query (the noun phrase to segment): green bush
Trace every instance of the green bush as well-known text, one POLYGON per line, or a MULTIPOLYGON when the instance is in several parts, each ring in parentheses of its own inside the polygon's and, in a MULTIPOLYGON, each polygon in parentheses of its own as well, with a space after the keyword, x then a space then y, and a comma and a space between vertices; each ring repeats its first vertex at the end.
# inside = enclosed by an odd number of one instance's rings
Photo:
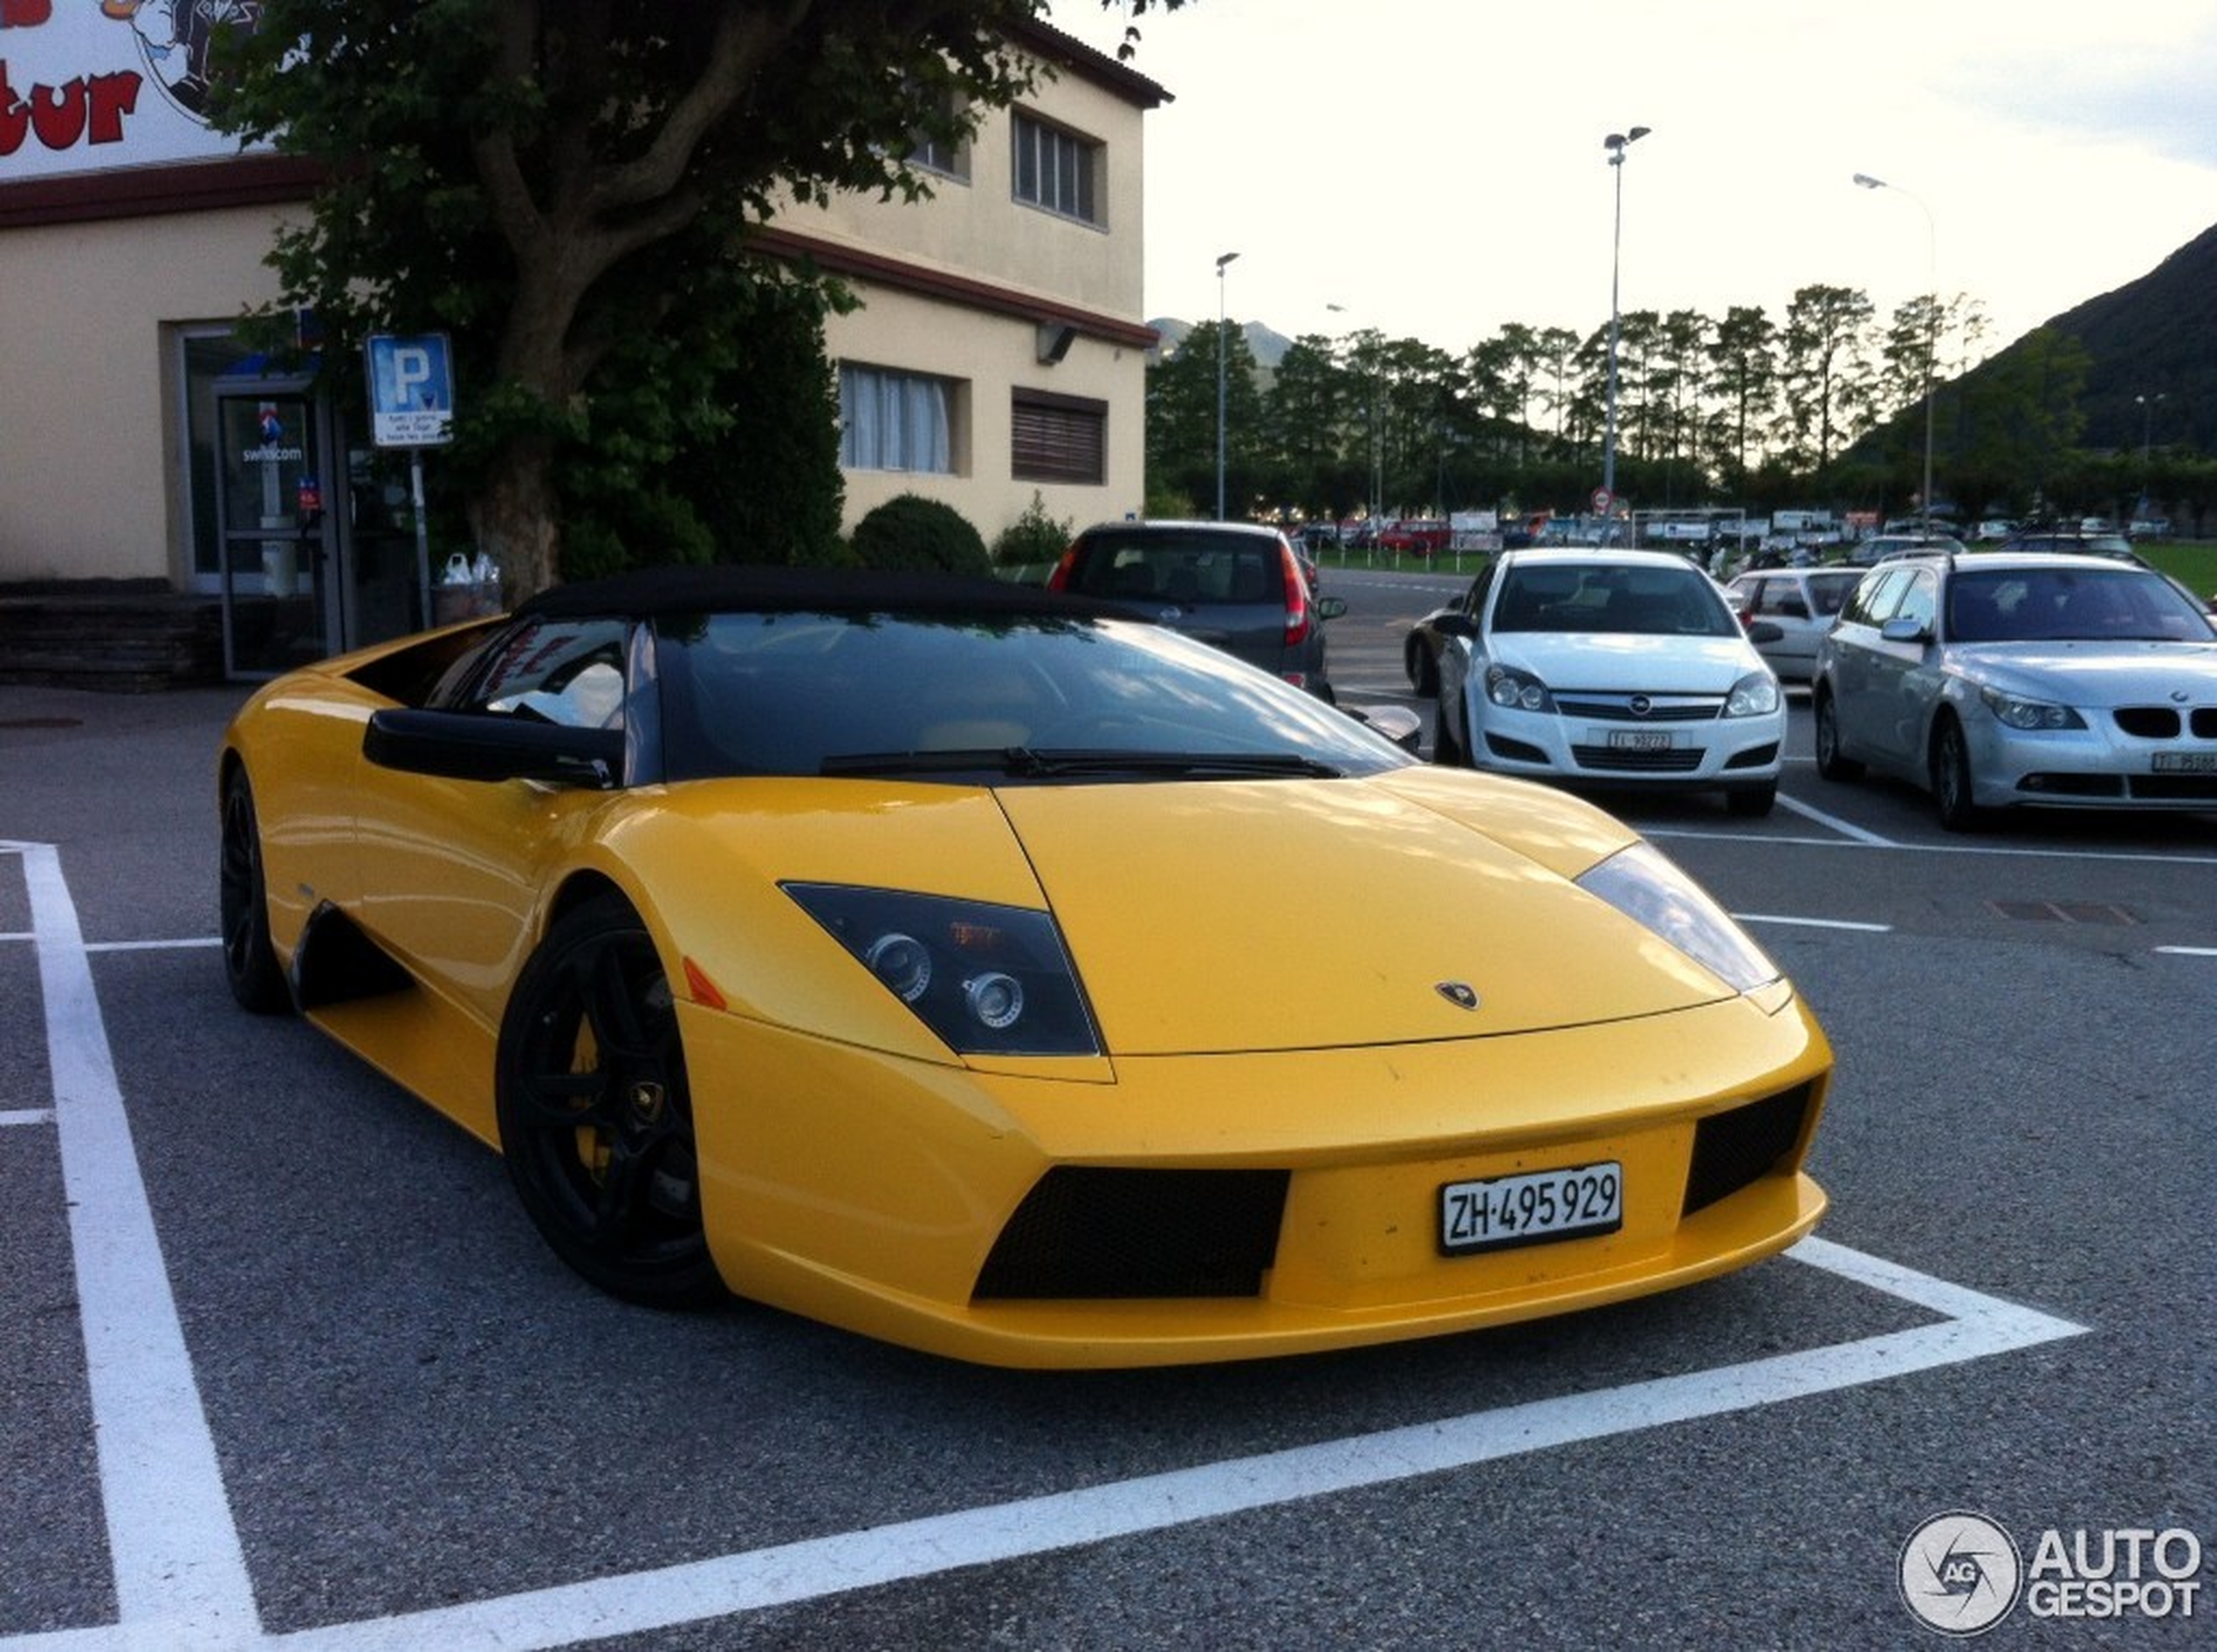
POLYGON ((944 503, 912 494, 898 496, 871 510, 855 524, 851 539, 855 555, 861 566, 874 569, 940 571, 985 575, 991 572, 992 560, 982 536, 960 513, 944 503))
POLYGON ((1056 519, 1047 511, 1042 495, 1035 491, 1033 501, 1024 512, 994 539, 992 549, 992 562, 1003 567, 1056 564, 1076 534, 1074 521, 1056 519))

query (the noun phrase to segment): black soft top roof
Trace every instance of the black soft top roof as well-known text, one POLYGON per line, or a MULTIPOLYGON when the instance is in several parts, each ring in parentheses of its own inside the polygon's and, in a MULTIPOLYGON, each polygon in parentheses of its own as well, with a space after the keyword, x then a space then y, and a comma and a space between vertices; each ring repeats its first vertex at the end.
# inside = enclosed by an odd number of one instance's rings
POLYGON ((724 612, 907 613, 943 615, 1087 617, 1152 620, 1154 615, 1123 605, 1051 592, 1043 587, 953 573, 753 566, 716 565, 643 567, 598 579, 554 586, 518 606, 518 616, 575 617, 612 615, 644 617, 724 612))

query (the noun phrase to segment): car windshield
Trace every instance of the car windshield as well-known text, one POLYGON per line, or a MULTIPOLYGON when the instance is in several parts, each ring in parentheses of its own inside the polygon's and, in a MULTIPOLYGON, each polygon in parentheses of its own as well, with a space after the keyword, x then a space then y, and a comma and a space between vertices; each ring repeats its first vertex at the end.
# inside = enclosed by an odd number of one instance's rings
POLYGON ((1280 603, 1284 598, 1283 559, 1274 538, 1250 532, 1230 533, 1203 527, 1095 531, 1085 536, 1082 552, 1071 573, 1068 588, 1077 593, 1120 600, 1173 602, 1183 606, 1280 603))
POLYGON ((658 631, 664 771, 670 780, 730 776, 901 775, 940 780, 1054 781, 1365 774, 1400 766, 1412 759, 1350 717, 1204 643, 1146 624, 1035 614, 984 618, 805 612, 710 614, 661 621, 658 631))
POLYGON ((2159 574, 2138 569, 2035 568, 1959 572, 1948 588, 1947 635, 1960 641, 2149 641, 2207 642, 2217 634, 2206 616, 2175 586, 2159 574))
POLYGON ((1517 567, 1510 572, 1497 600, 1492 622, 1493 631, 1629 634, 1722 636, 1740 634, 1739 624, 1706 577, 1690 567, 1557 565, 1517 567))

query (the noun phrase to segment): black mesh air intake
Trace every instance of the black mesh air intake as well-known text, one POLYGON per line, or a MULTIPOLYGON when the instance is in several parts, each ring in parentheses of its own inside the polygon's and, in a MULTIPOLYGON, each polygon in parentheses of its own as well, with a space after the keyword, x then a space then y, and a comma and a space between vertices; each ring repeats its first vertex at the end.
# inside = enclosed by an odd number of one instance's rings
POLYGON ((1772 1169, 1792 1150, 1801 1136, 1813 1088, 1806 1085, 1702 1119, 1697 1126, 1682 1213, 1688 1216, 1743 1189, 1772 1169))
POLYGON ((1058 1166, 1040 1179, 1012 1216, 978 1276, 975 1299, 1068 1299, 1252 1297, 1260 1292, 1263 1273, 1273 1265, 1289 1177, 1286 1170, 1148 1169, 1058 1166))

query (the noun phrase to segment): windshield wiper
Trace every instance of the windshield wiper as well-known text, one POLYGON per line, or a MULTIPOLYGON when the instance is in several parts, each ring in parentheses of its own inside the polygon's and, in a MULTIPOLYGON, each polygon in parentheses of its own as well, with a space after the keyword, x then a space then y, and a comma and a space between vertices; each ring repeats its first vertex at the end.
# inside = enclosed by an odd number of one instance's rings
POLYGON ((825 757, 818 771, 826 777, 882 776, 990 771, 1020 778, 1090 778, 1125 774, 1150 778, 1176 778, 1274 777, 1342 778, 1343 770, 1319 759, 1292 752, 1194 752, 1076 749, 1039 749, 1020 746, 843 754, 825 757))

